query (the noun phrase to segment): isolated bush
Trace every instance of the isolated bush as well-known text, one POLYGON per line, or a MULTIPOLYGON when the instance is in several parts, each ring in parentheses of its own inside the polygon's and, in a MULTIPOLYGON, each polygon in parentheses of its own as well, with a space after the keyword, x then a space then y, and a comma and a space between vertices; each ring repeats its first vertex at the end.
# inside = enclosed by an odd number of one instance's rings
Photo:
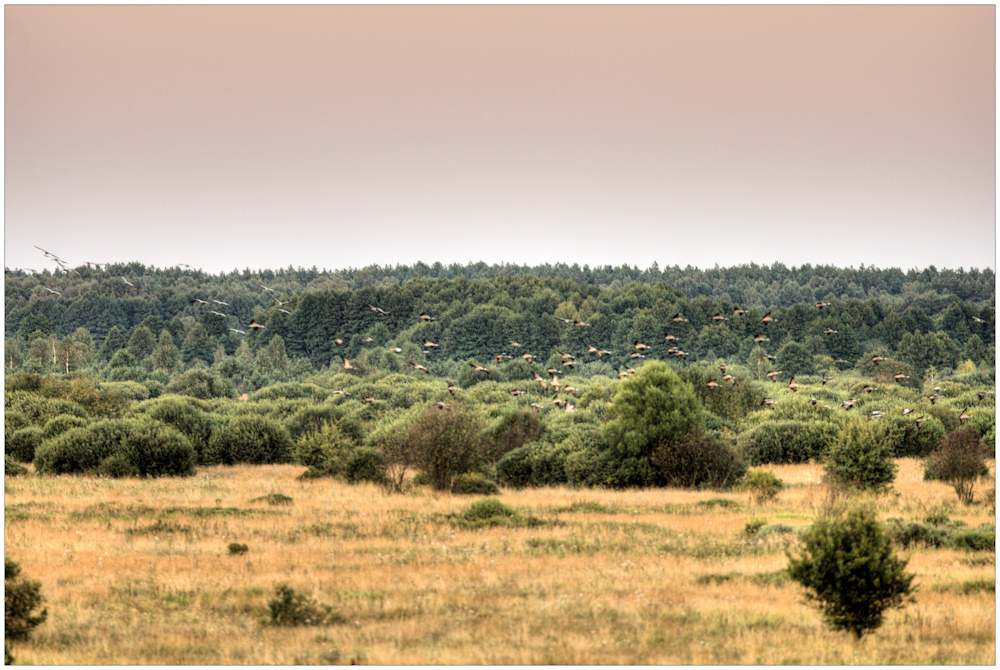
POLYGON ((36 426, 30 426, 16 431, 7 439, 5 446, 5 453, 17 461, 22 462, 30 462, 34 460, 35 453, 38 448, 43 442, 43 430, 36 426))
POLYGON ((775 476, 771 471, 757 469, 752 471, 746 475, 743 485, 744 490, 749 491, 755 503, 760 504, 774 500, 784 487, 783 481, 775 476))
POLYGON ((250 550, 247 544, 233 542, 228 545, 228 550, 229 554, 234 555, 241 555, 246 553, 250 550))
POLYGON ((291 462, 292 441, 287 429, 277 421, 256 415, 244 415, 229 418, 219 424, 213 432, 203 461, 208 464, 220 463, 228 465, 239 463, 259 464, 291 462))
POLYGON ((932 454, 925 465, 925 479, 940 480, 953 486, 960 501, 967 506, 974 502, 974 484, 979 477, 988 473, 979 443, 980 435, 974 428, 964 427, 952 432, 944 441, 940 448, 932 454))
POLYGON ((786 420, 784 421, 766 421, 752 430, 745 439, 748 459, 752 465, 775 464, 797 464, 823 458, 831 446, 837 439, 838 429, 836 425, 826 421, 808 421, 786 420))
POLYGON ((112 476, 135 476, 194 475, 195 452, 188 439, 174 428, 145 417, 125 419, 106 419, 92 423, 85 427, 73 429, 43 443, 36 452, 34 461, 37 472, 51 474, 92 472, 112 476))
POLYGON ((964 528, 958 529, 952 534, 949 546, 955 549, 970 551, 982 551, 995 550, 995 527, 991 524, 984 524, 977 528, 964 528))
POLYGON ((4 474, 7 476, 20 476, 27 475, 29 471, 16 460, 12 458, 9 454, 5 454, 4 474))
POLYGON ((414 465, 427 475, 432 486, 439 490, 449 490, 453 480, 458 474, 477 470, 480 460, 479 448, 482 425, 478 415, 456 403, 451 410, 428 409, 410 428, 407 434, 407 442, 414 465))
POLYGON ((284 583, 276 587, 274 598, 269 601, 270 621, 272 625, 281 626, 324 625, 331 623, 343 623, 343 617, 333 612, 331 607, 327 605, 318 605, 313 599, 302 593, 298 593, 284 583))
POLYGON ((47 610, 43 609, 36 614, 32 613, 45 602, 40 593, 41 585, 39 581, 27 580, 20 575, 21 569, 19 564, 5 556, 5 628, 4 632, 5 640, 24 640, 28 638, 33 629, 45 621, 47 617, 47 610))
POLYGON ((798 557, 789 556, 789 575, 807 589, 807 597, 818 604, 828 625, 835 629, 852 631, 857 638, 882 625, 885 609, 899 607, 912 592, 913 574, 904 573, 907 561, 894 557, 891 542, 870 509, 857 509, 850 512, 845 520, 818 520, 802 537, 802 555, 798 557))
POLYGON ((841 427, 837 441, 829 451, 825 468, 828 479, 833 485, 852 490, 863 490, 879 493, 889 489, 894 480, 897 468, 892 459, 891 447, 885 439, 882 427, 876 422, 863 419, 855 419, 846 423, 841 427))
POLYGON ((745 460, 731 440, 714 434, 693 430, 682 438, 663 442, 654 449, 650 457, 650 462, 668 486, 691 488, 706 485, 716 488, 723 488, 733 486, 743 477, 747 469, 745 460))
POLYGON ((948 545, 950 534, 948 528, 933 523, 917 521, 904 521, 897 519, 889 519, 886 523, 886 531, 891 540, 905 549, 913 545, 921 545, 931 548, 939 548, 948 545))
POLYGON ((456 477, 452 485, 451 492, 455 494, 476 495, 494 495, 500 492, 499 488, 496 483, 486 478, 482 473, 473 472, 471 473, 465 473, 456 477))

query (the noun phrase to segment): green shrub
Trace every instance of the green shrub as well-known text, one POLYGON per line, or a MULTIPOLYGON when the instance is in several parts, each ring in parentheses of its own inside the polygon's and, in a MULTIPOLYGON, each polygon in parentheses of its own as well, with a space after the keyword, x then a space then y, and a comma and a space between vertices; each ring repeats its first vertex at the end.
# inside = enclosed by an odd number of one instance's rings
POLYGON ((27 475, 29 471, 22 465, 14 459, 9 454, 5 454, 5 459, 4 474, 7 476, 20 476, 27 475))
POLYGON ((199 462, 203 461, 216 421, 204 403, 185 396, 169 395, 141 403, 135 407, 135 411, 142 413, 153 419, 174 427, 188 438, 195 450, 199 462))
POLYGON ((489 435, 484 444, 483 455, 490 462, 496 462, 512 451, 521 447, 526 444, 539 441, 545 433, 545 427, 537 413, 531 411, 519 410, 502 415, 490 431, 489 435))
POLYGON ((231 382, 215 373, 199 369, 193 369, 176 377, 163 389, 163 393, 189 396, 204 400, 215 398, 229 398, 235 394, 235 388, 231 382))
POLYGON ((826 469, 827 476, 834 485, 853 490, 863 490, 879 493, 889 489, 894 480, 897 468, 892 459, 891 446, 883 439, 884 434, 876 422, 862 419, 855 419, 848 422, 841 428, 837 441, 828 454, 826 469))
POLYGON ((19 564, 5 556, 5 640, 24 640, 28 638, 33 629, 45 621, 47 617, 47 610, 43 609, 36 614, 32 613, 43 604, 44 600, 40 593, 41 585, 39 581, 28 580, 20 576, 21 569, 19 564))
POLYGON ((774 500, 784 487, 783 481, 775 476, 773 472, 759 469, 750 472, 746 477, 743 484, 745 490, 749 491, 755 502, 758 504, 774 500))
POLYGON ((973 529, 972 528, 956 530, 952 535, 950 545, 953 548, 968 551, 986 551, 995 549, 995 528, 988 524, 984 524, 983 526, 973 529))
POLYGON ((773 464, 792 464, 805 463, 813 459, 823 458, 831 446, 837 440, 838 430, 836 425, 827 421, 808 421, 786 420, 784 421, 766 421, 752 430, 745 439, 748 459, 752 465, 773 464))
POLYGON ((507 452, 498 462, 496 468, 496 475, 499 482, 506 486, 514 488, 524 488, 532 484, 533 456, 534 444, 527 444, 507 452))
POLYGON ((512 518, 517 516, 517 512, 512 508, 504 504, 495 498, 484 498, 471 503, 469 507, 463 515, 468 519, 474 521, 485 521, 498 518, 512 518))
POLYGON ((904 573, 907 561, 896 558, 892 552, 892 544, 871 510, 860 509, 851 511, 845 520, 819 520, 802 537, 802 555, 797 558, 789 555, 789 575, 807 589, 807 597, 818 604, 828 625, 835 629, 852 631, 857 638, 881 625, 885 609, 899 607, 912 592, 913 574, 904 573))
POLYGON ((36 452, 34 460, 37 472, 52 474, 89 472, 114 476, 134 475, 139 476, 194 475, 195 452, 188 439, 176 429, 145 417, 124 419, 106 419, 92 423, 85 427, 73 429, 43 443, 36 452))
POLYGON ((241 555, 246 553, 250 550, 247 544, 233 542, 228 545, 228 550, 229 554, 234 555, 241 555))
POLYGON ((256 502, 266 502, 270 505, 290 505, 294 502, 293 498, 279 492, 278 492, 255 498, 250 500, 251 503, 256 502))
POLYGON ((650 457, 650 461, 667 485, 679 487, 690 488, 706 485, 714 488, 725 488, 736 484, 744 475, 747 469, 746 462, 731 440, 709 433, 693 430, 682 438, 666 441, 657 446, 650 457))
POLYGON ((900 416, 892 415, 882 420, 886 440, 890 447, 895 458, 914 457, 925 457, 940 446, 945 435, 944 427, 939 420, 932 416, 927 416, 919 429, 912 416, 900 416))
POLYGON ((407 434, 407 441, 413 463, 426 474, 434 488, 440 490, 449 490, 453 479, 461 473, 477 470, 480 462, 479 448, 482 425, 478 416, 468 409, 456 404, 449 410, 443 411, 436 408, 428 409, 410 428, 407 434))
POLYGON ((30 426, 16 431, 10 436, 5 445, 5 454, 20 462, 30 462, 34 460, 35 453, 38 448, 43 442, 43 430, 36 426, 30 426))
MULTIPOLYGON (((660 450, 671 442, 683 440, 694 429, 701 425, 701 406, 692 386, 681 379, 674 370, 662 361, 649 361, 640 367, 635 375, 625 379, 620 383, 612 402, 613 417, 604 427, 605 442, 626 458, 638 459, 647 458, 656 450, 660 450)), ((631 475, 624 479, 634 479, 631 475)))
POLYGON ((327 403, 302 408, 297 411, 288 419, 286 424, 292 439, 297 441, 306 434, 319 430, 327 424, 335 424, 344 434, 357 443, 363 438, 364 432, 360 424, 355 420, 347 416, 346 411, 338 405, 327 403))
POLYGON ((456 477, 452 485, 451 491, 455 494, 476 495, 494 495, 500 492, 499 488, 496 483, 489 480, 481 473, 473 472, 471 473, 465 473, 456 477))
POLYGON ((346 474, 348 483, 356 483, 364 481, 382 483, 386 476, 386 469, 383 456, 378 450, 368 447, 359 447, 351 453, 347 463, 346 474))
POLYGON ((87 420, 73 415, 63 414, 52 418, 46 422, 42 430, 42 439, 48 439, 61 434, 71 429, 85 426, 88 422, 87 420))
POLYGON ((944 441, 940 448, 931 455, 925 466, 925 479, 936 479, 952 485, 960 501, 967 506, 974 502, 974 484, 977 479, 988 472, 983 460, 983 455, 979 443, 980 435, 974 428, 964 427, 952 432, 944 441))
POLYGON ((939 548, 946 545, 949 541, 949 534, 947 529, 933 524, 916 521, 904 521, 897 519, 889 519, 886 524, 886 531, 891 540, 905 549, 913 545, 920 545, 930 548, 939 548))
POLYGON ((239 463, 257 464, 274 463, 286 463, 291 461, 292 441, 286 428, 277 421, 256 415, 244 415, 229 418, 219 424, 213 432, 203 461, 208 464, 220 463, 228 465, 239 463))
POLYGON ((272 625, 281 626, 325 625, 332 623, 341 623, 345 620, 341 615, 334 613, 329 605, 318 605, 313 599, 302 593, 298 593, 289 586, 283 584, 276 587, 274 598, 269 601, 270 621, 272 625))
POLYGON ((299 464, 307 466, 319 476, 342 477, 346 475, 351 456, 357 445, 351 438, 344 434, 336 423, 325 423, 317 430, 302 435, 296 443, 293 452, 293 461, 299 464))

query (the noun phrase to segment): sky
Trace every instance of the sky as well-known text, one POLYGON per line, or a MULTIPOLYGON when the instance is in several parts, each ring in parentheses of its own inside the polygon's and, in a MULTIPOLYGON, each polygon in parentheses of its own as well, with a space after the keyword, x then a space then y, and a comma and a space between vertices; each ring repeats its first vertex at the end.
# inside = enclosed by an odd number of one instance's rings
POLYGON ((70 263, 135 261, 164 268, 183 263, 211 272, 288 267, 340 268, 415 263, 486 263, 725 267, 749 263, 924 268, 996 268, 996 9, 994 5, 541 6, 9 5, 4 6, 4 258, 7 268, 55 269, 34 244, 70 263))

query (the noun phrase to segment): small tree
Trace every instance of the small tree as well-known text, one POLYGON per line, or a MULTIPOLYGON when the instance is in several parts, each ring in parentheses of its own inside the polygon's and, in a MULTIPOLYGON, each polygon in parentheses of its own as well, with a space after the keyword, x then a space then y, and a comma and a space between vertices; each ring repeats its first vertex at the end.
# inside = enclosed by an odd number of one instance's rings
POLYGON ((895 557, 892 552, 892 544, 870 509, 861 508, 850 512, 845 520, 819 520, 803 536, 803 555, 797 558, 789 554, 789 575, 807 589, 807 598, 818 603, 828 625, 835 629, 852 631, 859 640, 865 633, 881 626, 886 608, 902 607, 904 600, 913 592, 912 581, 915 575, 904 573, 907 561, 895 557))
POLYGON ((37 581, 26 580, 20 576, 21 568, 17 562, 5 557, 5 638, 12 640, 22 640, 27 639, 33 629, 47 619, 47 610, 43 609, 36 616, 31 613, 45 601, 40 594, 41 583, 37 581))
POLYGON ((925 466, 925 479, 938 479, 953 486, 962 504, 971 505, 974 499, 973 491, 975 482, 986 470, 983 460, 983 454, 979 443, 980 437, 978 431, 970 427, 963 427, 952 432, 944 441, 940 448, 932 454, 925 466))
POLYGON ((889 488, 894 480, 897 468, 892 459, 892 448, 890 443, 884 439, 884 431, 879 425, 872 421, 857 419, 845 424, 829 452, 826 467, 826 474, 832 484, 854 490, 864 490, 876 493, 884 492, 889 488))
POLYGON ((456 403, 448 410, 430 409, 409 428, 406 441, 412 461, 429 479, 434 489, 449 490, 455 477, 466 472, 475 471, 480 462, 480 435, 482 423, 479 417, 470 410, 456 403))

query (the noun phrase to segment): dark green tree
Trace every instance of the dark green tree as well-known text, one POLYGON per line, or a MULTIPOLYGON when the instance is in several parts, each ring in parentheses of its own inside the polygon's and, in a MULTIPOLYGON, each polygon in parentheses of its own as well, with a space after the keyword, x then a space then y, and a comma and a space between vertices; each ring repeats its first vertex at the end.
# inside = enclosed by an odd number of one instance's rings
POLYGON ((914 575, 905 572, 907 561, 894 557, 892 543, 870 510, 858 509, 850 512, 846 520, 818 520, 802 537, 802 554, 796 558, 789 554, 789 575, 807 589, 807 597, 819 606, 828 625, 834 629, 851 631, 858 638, 882 625, 886 609, 900 607, 912 592, 914 575))

